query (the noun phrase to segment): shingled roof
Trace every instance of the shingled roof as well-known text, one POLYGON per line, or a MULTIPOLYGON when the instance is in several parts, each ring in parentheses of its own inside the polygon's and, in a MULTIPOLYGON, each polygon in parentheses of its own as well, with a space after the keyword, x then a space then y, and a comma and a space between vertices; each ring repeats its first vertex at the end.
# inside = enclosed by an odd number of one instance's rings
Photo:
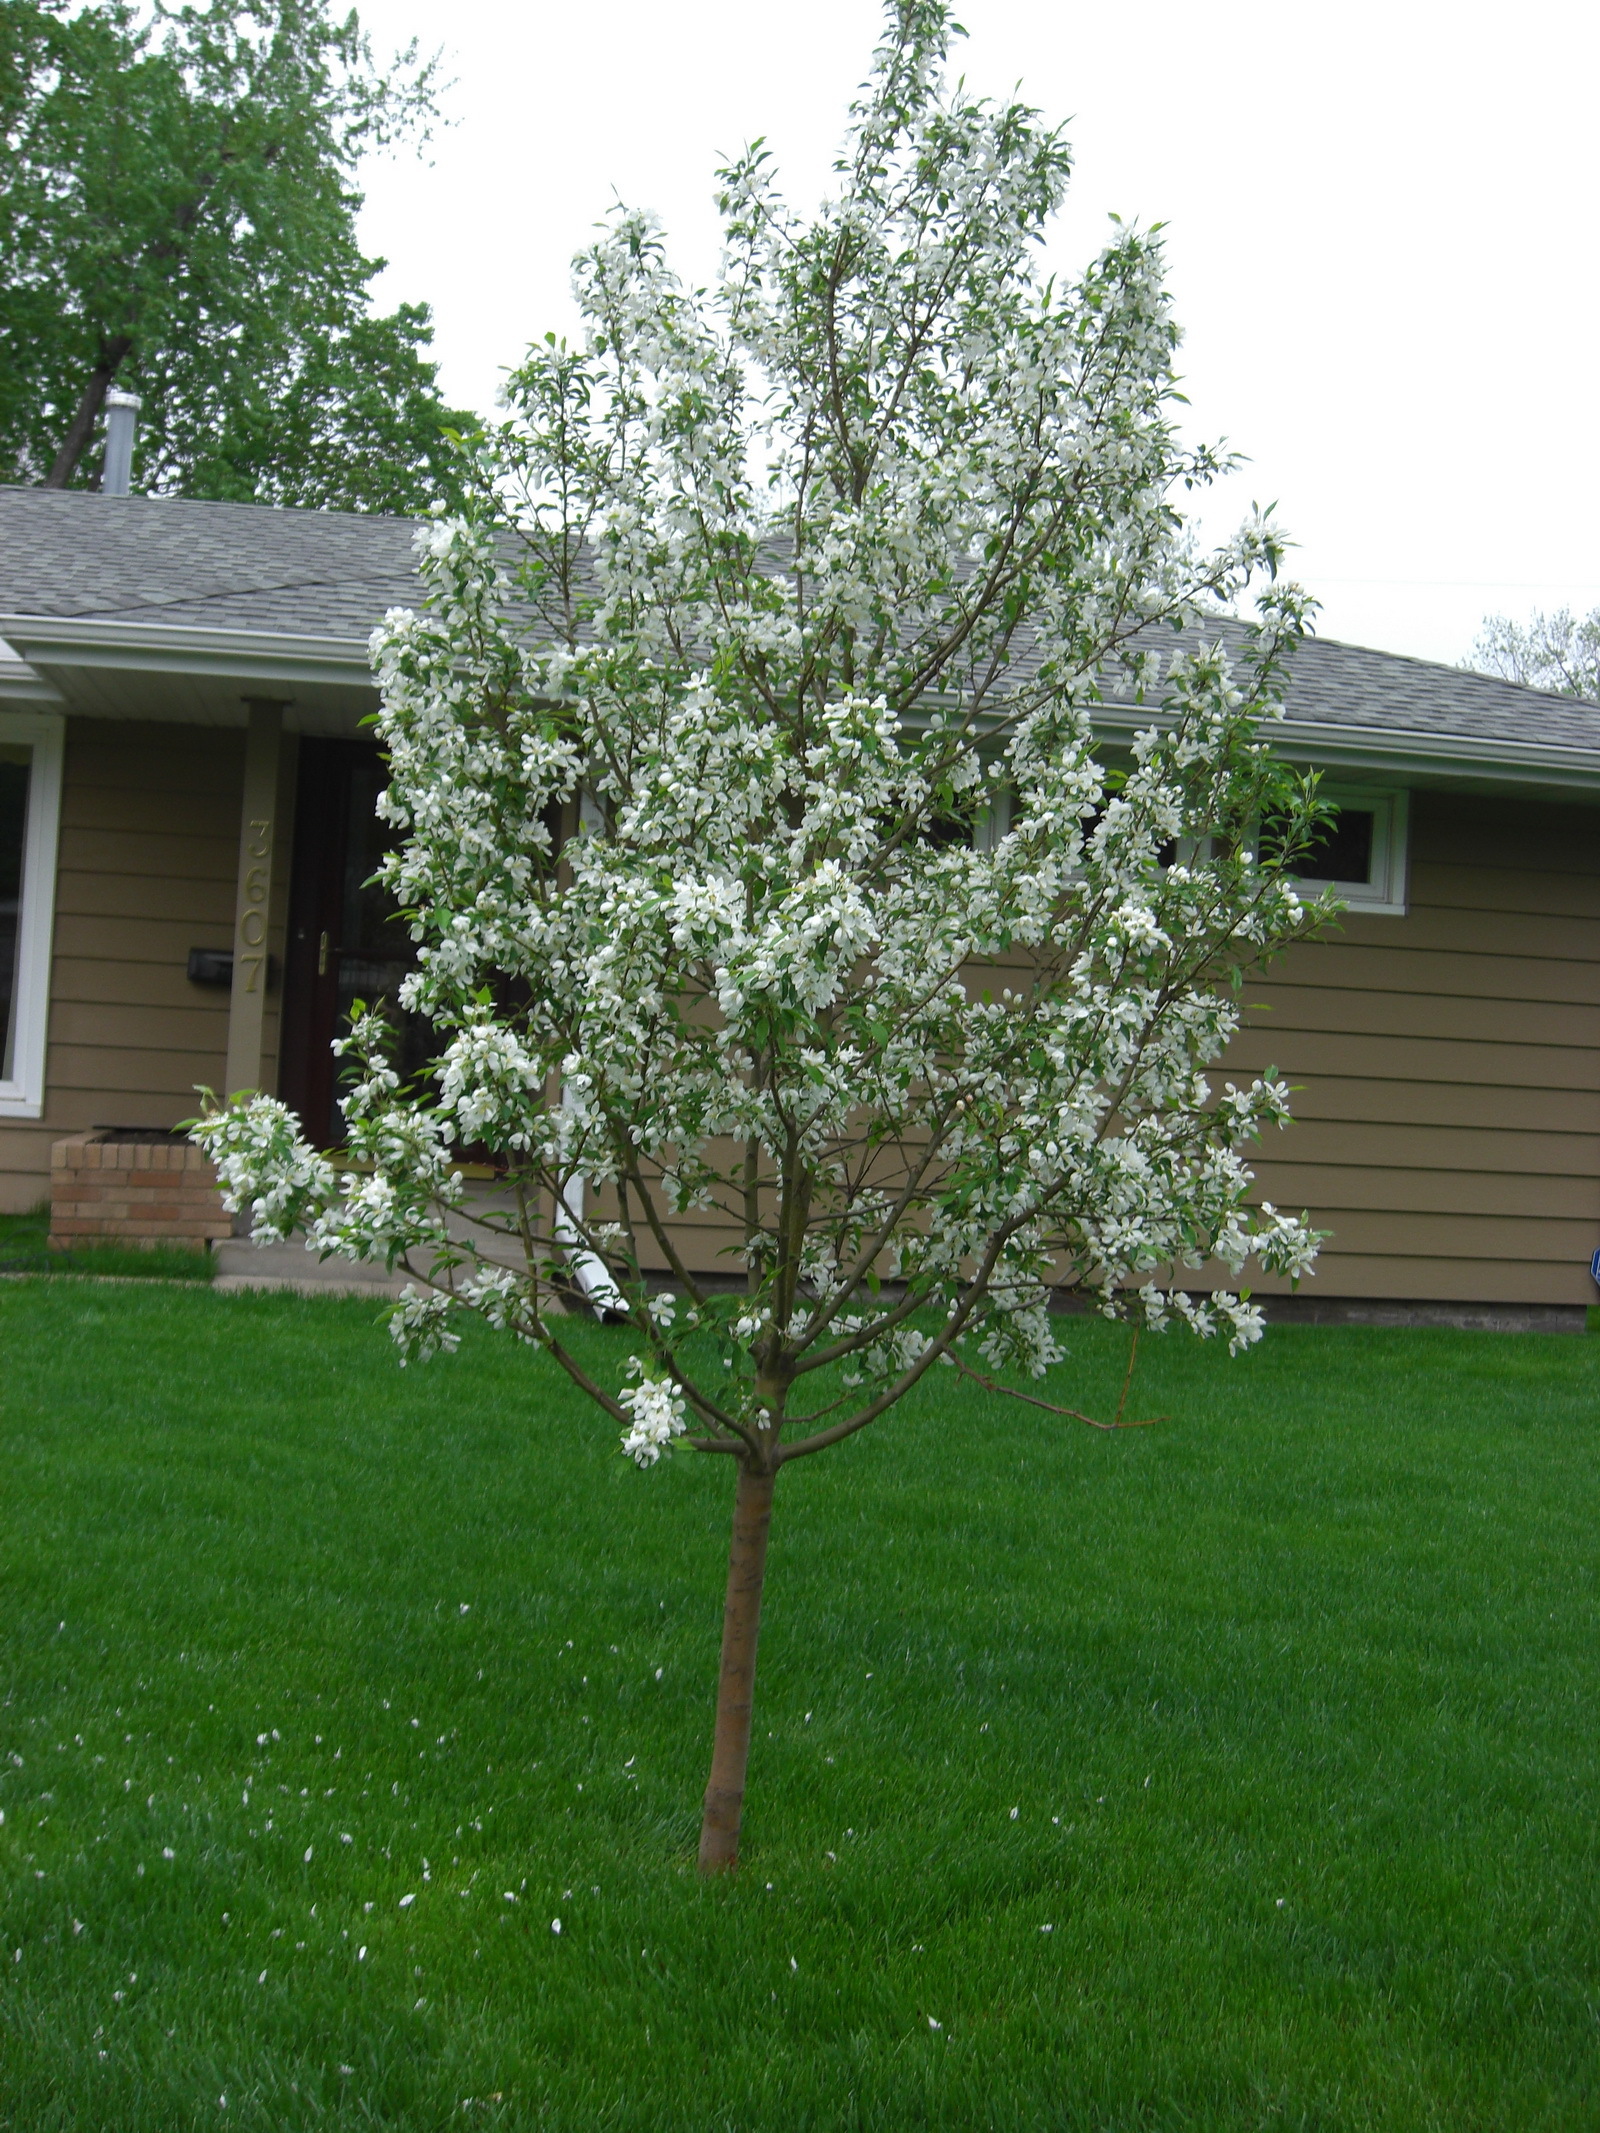
MULTIPOLYGON (((412 553, 417 522, 380 516, 0 487, 0 636, 38 637, 50 621, 132 645, 193 632, 219 646, 278 638, 320 644, 355 671, 371 630, 390 606, 412 604, 419 594, 412 553)), ((1446 761, 1467 772, 1517 764, 1560 782, 1600 787, 1600 707, 1456 668, 1314 637, 1297 651, 1284 732, 1287 751, 1334 763, 1406 770, 1446 761)), ((1111 710, 1110 724, 1135 724, 1145 716, 1130 705, 1111 710)))
POLYGON ((0 486, 0 610, 7 614, 364 640, 389 606, 414 602, 418 590, 411 554, 416 522, 392 517, 265 507, 240 503, 96 496, 84 492, 0 486))

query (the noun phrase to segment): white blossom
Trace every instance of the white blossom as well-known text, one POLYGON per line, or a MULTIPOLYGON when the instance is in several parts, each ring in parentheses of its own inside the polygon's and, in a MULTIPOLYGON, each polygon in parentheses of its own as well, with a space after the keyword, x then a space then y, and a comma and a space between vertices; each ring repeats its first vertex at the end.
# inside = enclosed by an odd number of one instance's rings
POLYGON ((879 1413, 943 1360, 1037 1379, 1064 1360, 1052 1298, 1070 1291, 1110 1316, 1249 1345, 1263 1318, 1241 1287, 1248 1263, 1294 1281, 1311 1271, 1318 1240, 1306 1219, 1254 1204, 1247 1145, 1289 1117, 1282 1081, 1215 1074, 1241 1023, 1234 983, 1332 910, 1297 893, 1286 856, 1317 823, 1319 801, 1271 755, 1289 660, 1310 611, 1268 518, 1208 554, 1178 513, 1228 462, 1180 438, 1174 326, 1158 234, 1123 225, 1077 281, 1044 279, 1036 247, 1066 189, 1066 144, 1022 106, 989 106, 943 75, 950 19, 933 1, 897 11, 828 202, 808 221, 787 206, 759 149, 719 174, 727 258, 709 292, 678 281, 652 219, 620 208, 575 266, 582 340, 539 343, 508 383, 506 421, 475 448, 469 507, 435 515, 417 536, 422 597, 373 633, 394 850, 383 876, 410 917, 418 958, 402 998, 438 1035, 432 1076, 403 1087, 376 1013, 342 1039, 346 1156, 330 1164, 270 1098, 213 1112, 195 1130, 258 1234, 411 1271, 391 1324, 404 1360, 453 1347, 463 1313, 544 1348, 602 1400, 641 1467, 682 1436, 771 1464, 879 1413), (637 1380, 613 1395, 569 1354, 552 1301, 609 1285, 629 1316, 637 1380), (497 1166, 491 1203, 466 1198, 455 1151, 471 1143, 497 1166), (691 1241, 709 1236, 741 1287, 704 1277, 691 1241), (842 1409, 813 1388, 844 1377, 842 1409))
POLYGON ((645 1378, 636 1386, 623 1391, 618 1398, 631 1421, 622 1439, 622 1450, 642 1467, 654 1464, 685 1427, 685 1402, 682 1394, 670 1381, 645 1378))

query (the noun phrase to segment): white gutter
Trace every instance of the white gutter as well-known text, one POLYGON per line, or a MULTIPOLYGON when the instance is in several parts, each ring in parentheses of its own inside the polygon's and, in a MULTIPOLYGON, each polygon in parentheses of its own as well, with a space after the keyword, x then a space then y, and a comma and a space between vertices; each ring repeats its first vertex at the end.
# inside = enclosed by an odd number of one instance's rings
POLYGON ((158 622, 8 615, 0 618, 0 635, 36 666, 57 665, 362 687, 375 692, 366 638, 345 639, 295 633, 199 628, 158 622))

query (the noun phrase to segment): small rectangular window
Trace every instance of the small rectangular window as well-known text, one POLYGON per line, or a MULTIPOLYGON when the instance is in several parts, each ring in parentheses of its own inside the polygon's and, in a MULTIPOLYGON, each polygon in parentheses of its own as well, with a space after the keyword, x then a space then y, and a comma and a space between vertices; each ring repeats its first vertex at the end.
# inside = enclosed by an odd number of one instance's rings
POLYGON ((46 1029, 62 758, 62 720, 44 715, 0 713, 0 1117, 39 1117, 43 1109, 46 1029))
MULTIPOLYGON (((1318 839, 1295 862, 1295 878, 1311 890, 1333 889, 1352 909, 1376 914, 1403 915, 1406 907, 1406 837, 1408 795, 1402 791, 1322 785, 1321 794, 1337 811, 1318 839)), ((1263 854, 1272 853, 1272 824, 1263 823, 1261 837, 1263 854)))

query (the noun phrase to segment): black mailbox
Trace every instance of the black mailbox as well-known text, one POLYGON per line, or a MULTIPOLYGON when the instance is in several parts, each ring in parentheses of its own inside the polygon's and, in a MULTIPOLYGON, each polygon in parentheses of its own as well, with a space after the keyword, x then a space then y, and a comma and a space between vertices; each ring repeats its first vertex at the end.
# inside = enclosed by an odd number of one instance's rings
MULTIPOLYGON (((231 987, 234 961, 232 950, 193 948, 188 952, 187 973, 189 981, 198 985, 226 989, 231 987)), ((278 980, 278 965, 276 957, 267 960, 266 981, 269 990, 275 988, 278 980)))

